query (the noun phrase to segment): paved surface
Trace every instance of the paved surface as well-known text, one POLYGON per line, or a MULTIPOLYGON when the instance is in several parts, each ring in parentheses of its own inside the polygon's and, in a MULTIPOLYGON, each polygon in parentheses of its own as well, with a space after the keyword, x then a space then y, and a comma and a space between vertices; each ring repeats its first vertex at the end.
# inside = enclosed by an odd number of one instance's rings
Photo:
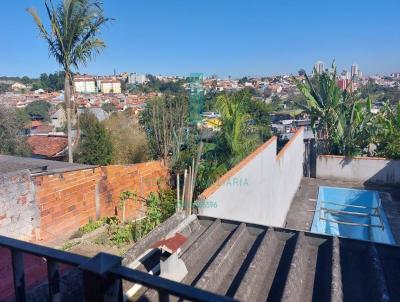
POLYGON ((315 209, 319 186, 327 186, 374 190, 379 191, 384 210, 388 219, 393 235, 397 243, 400 244, 400 188, 368 185, 360 183, 318 179, 310 178, 303 178, 298 190, 294 198, 286 219, 286 228, 300 230, 308 231, 310 230, 315 209))

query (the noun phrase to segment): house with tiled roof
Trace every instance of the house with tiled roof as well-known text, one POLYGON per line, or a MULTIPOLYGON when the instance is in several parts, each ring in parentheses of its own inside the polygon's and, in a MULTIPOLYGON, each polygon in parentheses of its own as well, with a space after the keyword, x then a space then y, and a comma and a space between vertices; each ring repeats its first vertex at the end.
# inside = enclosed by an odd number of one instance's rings
POLYGON ((50 134, 46 135, 41 135, 29 136, 27 140, 28 145, 30 146, 31 150, 32 157, 38 158, 45 159, 59 160, 64 158, 66 154, 68 145, 68 141, 67 136, 57 135, 53 135, 50 134))

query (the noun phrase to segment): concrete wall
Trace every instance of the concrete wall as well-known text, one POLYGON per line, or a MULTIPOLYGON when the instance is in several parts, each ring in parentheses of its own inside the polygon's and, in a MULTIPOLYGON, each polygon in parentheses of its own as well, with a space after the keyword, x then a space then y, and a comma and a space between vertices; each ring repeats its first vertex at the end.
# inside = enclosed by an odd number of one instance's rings
POLYGON ((351 181, 383 185, 400 185, 400 160, 393 160, 382 158, 374 158, 362 157, 346 158, 342 156, 321 155, 317 157, 317 178, 328 179, 336 179, 346 181, 351 181))
POLYGON ((10 236, 19 239, 25 240, 35 236, 35 232, 40 224, 40 216, 39 209, 34 198, 34 188, 28 169, 17 173, 0 175, 0 234, 10 236))
POLYGON ((303 175, 304 146, 303 139, 303 129, 300 129, 296 134, 276 156, 276 137, 272 138, 247 157, 199 196, 198 208, 199 214, 213 217, 229 219, 274 226, 283 226, 294 195, 299 185, 303 175))

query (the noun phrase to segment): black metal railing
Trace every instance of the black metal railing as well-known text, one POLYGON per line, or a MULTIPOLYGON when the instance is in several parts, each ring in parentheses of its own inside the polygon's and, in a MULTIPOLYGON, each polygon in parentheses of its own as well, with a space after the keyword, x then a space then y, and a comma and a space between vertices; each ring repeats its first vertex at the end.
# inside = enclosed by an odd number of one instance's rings
POLYGON ((234 301, 231 298, 215 294, 186 285, 126 267, 121 265, 122 258, 117 256, 104 253, 100 253, 91 258, 34 244, 18 240, 3 236, 0 236, 0 246, 9 249, 11 253, 13 275, 15 296, 15 301, 27 301, 23 255, 25 253, 45 258, 47 262, 49 297, 49 301, 62 301, 60 289, 60 276, 59 263, 66 264, 79 268, 83 275, 83 280, 81 285, 84 293, 84 299, 87 301, 123 301, 122 280, 133 282, 158 291, 159 301, 168 301, 171 295, 183 299, 193 301, 234 301))

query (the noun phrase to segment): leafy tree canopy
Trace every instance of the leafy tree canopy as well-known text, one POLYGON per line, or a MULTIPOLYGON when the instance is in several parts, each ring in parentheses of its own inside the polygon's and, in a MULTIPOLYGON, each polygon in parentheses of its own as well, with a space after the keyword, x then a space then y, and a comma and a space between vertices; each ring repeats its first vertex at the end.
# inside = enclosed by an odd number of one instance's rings
POLYGON ((110 135, 104 126, 97 119, 94 114, 85 112, 80 117, 79 123, 81 131, 80 141, 75 155, 78 163, 98 165, 109 165, 113 160, 113 156, 114 150, 110 135))
POLYGON ((101 108, 105 111, 109 113, 117 111, 116 110, 116 106, 112 103, 105 103, 103 104, 102 104, 101 108))
POLYGON ((23 156, 27 156, 30 154, 30 150, 29 146, 26 141, 26 136, 23 135, 24 130, 30 121, 29 119, 23 110, 7 107, 0 105, 0 153, 3 154, 23 156))
POLYGON ((31 116, 41 116, 44 120, 48 120, 49 116, 48 114, 51 107, 51 104, 45 101, 39 100, 37 101, 35 101, 28 104, 25 108, 26 113, 31 116))

